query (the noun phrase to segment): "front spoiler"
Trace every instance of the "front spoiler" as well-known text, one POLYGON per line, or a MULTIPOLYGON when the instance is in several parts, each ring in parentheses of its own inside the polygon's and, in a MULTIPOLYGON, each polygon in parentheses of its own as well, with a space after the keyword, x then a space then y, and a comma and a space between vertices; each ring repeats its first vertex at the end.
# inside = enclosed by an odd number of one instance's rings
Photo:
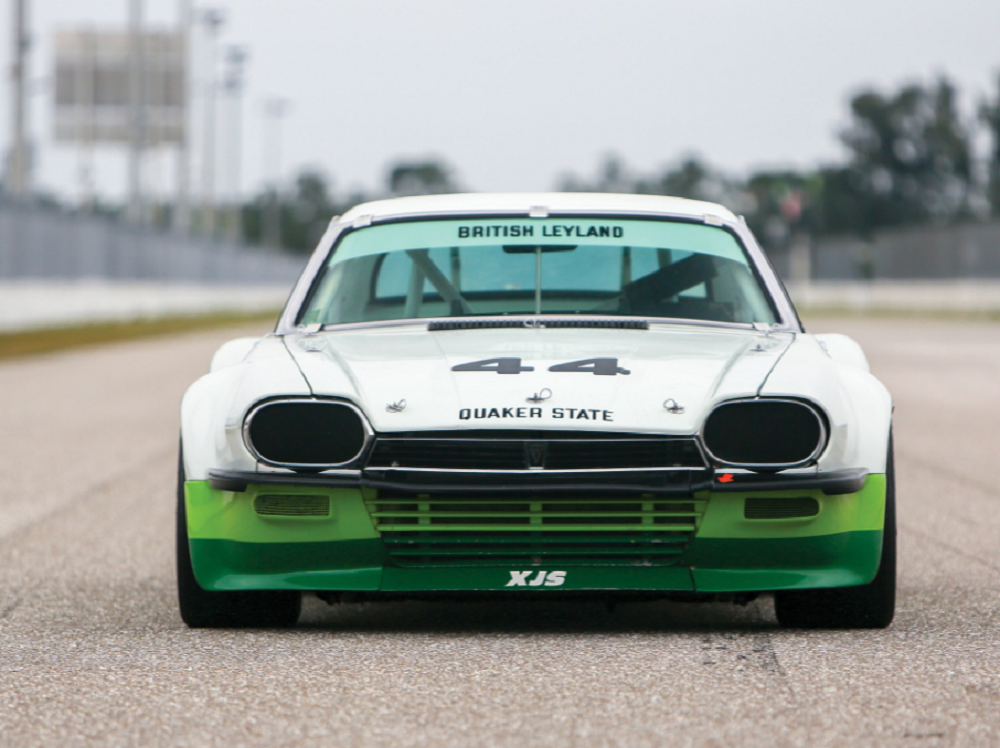
POLYGON ((602 492, 648 493, 675 496, 690 496, 699 491, 718 493, 757 491, 819 491, 828 496, 848 495, 862 490, 869 472, 865 468, 824 473, 806 474, 757 473, 719 474, 708 471, 603 471, 591 473, 461 473, 396 470, 360 471, 330 473, 272 473, 247 471, 209 470, 209 481, 213 489, 241 493, 251 485, 297 486, 320 488, 361 488, 429 493, 508 492, 602 492))
MULTIPOLYGON (((820 504, 819 514, 809 517, 755 520, 744 517, 747 492, 733 488, 696 495, 706 507, 695 535, 675 566, 634 566, 561 564, 555 556, 543 564, 402 568, 392 558, 365 505, 366 489, 329 487, 322 477, 318 486, 305 487, 297 475, 249 474, 255 476, 243 494, 212 486, 208 481, 188 481, 185 486, 190 548, 196 578, 204 588, 218 591, 249 589, 379 592, 517 591, 507 585, 512 571, 566 571, 562 585, 527 587, 524 592, 630 590, 726 593, 846 586, 869 583, 878 568, 884 517, 885 475, 869 475, 860 493, 824 495, 819 487, 808 492, 820 504), (329 495, 333 509, 329 517, 309 518, 260 516, 253 507, 258 496, 301 493, 329 495), (300 481, 278 486, 260 479, 265 478, 300 481)), ((800 497, 800 488, 792 491, 753 490, 753 496, 800 497)))
POLYGON ((530 570, 532 574, 563 570, 565 580, 557 587, 508 586, 512 578, 510 567, 401 568, 388 563, 380 540, 305 544, 241 543, 224 540, 192 539, 190 547, 197 579, 204 588, 219 591, 270 589, 353 592, 521 592, 543 596, 550 591, 647 591, 713 593, 759 592, 768 590, 841 587, 868 583, 878 570, 882 531, 856 531, 816 537, 773 539, 694 539, 687 557, 708 568, 696 564, 668 567, 561 566, 557 561, 530 570))

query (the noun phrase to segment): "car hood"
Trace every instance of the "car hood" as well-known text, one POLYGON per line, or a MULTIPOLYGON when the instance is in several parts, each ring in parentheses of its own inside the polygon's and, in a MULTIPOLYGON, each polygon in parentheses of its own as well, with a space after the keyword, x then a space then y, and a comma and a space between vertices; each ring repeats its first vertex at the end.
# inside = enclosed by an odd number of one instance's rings
POLYGON ((461 429, 580 429, 645 433, 696 434, 711 407, 720 400, 757 394, 768 375, 794 338, 792 334, 678 325, 654 325, 648 330, 558 329, 502 329, 429 331, 423 326, 397 326, 285 336, 285 343, 315 396, 347 398, 363 408, 377 432, 461 429), (523 372, 502 375, 493 370, 455 371, 455 366, 499 358, 520 358, 523 372), (582 364, 579 371, 550 372, 550 367, 578 361, 612 358, 623 372, 599 376, 582 364), (667 411, 670 399, 679 407, 667 411))

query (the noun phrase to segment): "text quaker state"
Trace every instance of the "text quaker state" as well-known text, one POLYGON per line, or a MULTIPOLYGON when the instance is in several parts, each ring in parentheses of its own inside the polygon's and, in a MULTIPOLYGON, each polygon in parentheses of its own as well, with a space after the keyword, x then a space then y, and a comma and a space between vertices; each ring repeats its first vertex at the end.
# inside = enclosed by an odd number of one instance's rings
MULTIPOLYGON (((544 417, 543 409, 539 407, 527 407, 496 408, 465 408, 460 410, 459 415, 460 420, 486 419, 495 418, 535 419, 544 417)), ((613 421, 614 411, 598 409, 568 408, 563 407, 549 409, 549 417, 556 419, 583 420, 600 420, 608 422, 613 421)))

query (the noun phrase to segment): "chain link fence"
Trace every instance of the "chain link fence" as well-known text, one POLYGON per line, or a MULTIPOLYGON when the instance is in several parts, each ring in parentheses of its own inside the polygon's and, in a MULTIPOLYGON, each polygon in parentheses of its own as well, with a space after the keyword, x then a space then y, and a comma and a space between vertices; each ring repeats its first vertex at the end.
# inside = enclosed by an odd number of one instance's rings
MULTIPOLYGON (((225 284, 292 284, 304 266, 307 257, 131 227, 101 216, 74 214, 51 208, 11 203, 0 198, 0 278, 144 280, 170 282, 174 281, 225 284)), ((879 233, 871 241, 849 238, 831 238, 795 248, 768 251, 779 275, 790 281, 1000 279, 1000 221, 947 227, 926 227, 879 233)))
POLYGON ((49 207, 18 204, 0 198, 0 279, 56 279, 63 280, 97 278, 111 280, 205 283, 210 284, 285 284, 290 288, 304 266, 307 258, 275 251, 166 233, 126 225, 102 216, 76 214, 49 207))
POLYGON ((779 275, 790 282, 858 280, 919 281, 1000 279, 1000 221, 944 227, 923 227, 877 233, 870 241, 852 238, 830 238, 819 240, 812 245, 802 244, 778 251, 768 251, 779 275))

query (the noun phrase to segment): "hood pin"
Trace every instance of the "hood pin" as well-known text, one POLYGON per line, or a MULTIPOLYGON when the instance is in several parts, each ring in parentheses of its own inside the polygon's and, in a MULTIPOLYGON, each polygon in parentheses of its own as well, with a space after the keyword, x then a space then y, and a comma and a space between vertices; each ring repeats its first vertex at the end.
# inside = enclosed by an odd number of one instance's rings
POLYGON ((669 413, 677 415, 685 413, 685 408, 677 403, 673 398, 669 398, 663 402, 663 406, 669 413))
POLYGON ((406 409, 407 405, 407 401, 403 399, 397 402, 386 405, 386 411, 390 413, 400 413, 406 409))
POLYGON ((552 393, 550 389, 544 387, 540 392, 536 393, 530 397, 526 398, 526 401, 532 403, 540 403, 552 398, 552 393))

